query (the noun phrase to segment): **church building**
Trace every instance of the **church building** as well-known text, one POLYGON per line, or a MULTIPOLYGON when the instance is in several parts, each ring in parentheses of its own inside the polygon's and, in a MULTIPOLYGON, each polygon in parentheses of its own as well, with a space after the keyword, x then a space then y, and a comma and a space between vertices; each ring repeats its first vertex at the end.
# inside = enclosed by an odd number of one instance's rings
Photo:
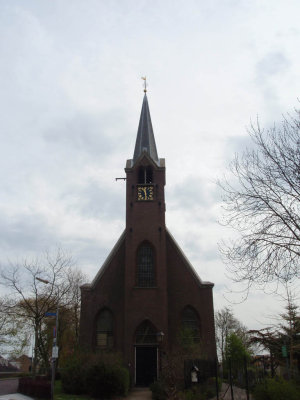
POLYGON ((175 352, 178 345, 178 337, 181 329, 189 329, 195 342, 201 343, 205 352, 204 357, 211 360, 216 357, 213 302, 213 283, 202 281, 165 225, 165 191, 166 174, 165 159, 158 157, 147 97, 145 90, 133 157, 126 162, 126 227, 92 282, 81 287, 81 308, 80 341, 81 347, 89 351, 111 350, 121 353, 131 375, 132 381, 135 385, 146 386, 158 378, 161 370, 162 354, 175 352))

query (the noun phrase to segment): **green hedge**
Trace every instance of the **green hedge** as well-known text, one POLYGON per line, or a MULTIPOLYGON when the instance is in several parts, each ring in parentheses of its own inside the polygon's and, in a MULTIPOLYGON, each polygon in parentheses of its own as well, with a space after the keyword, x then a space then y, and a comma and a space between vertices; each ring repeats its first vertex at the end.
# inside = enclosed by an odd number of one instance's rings
POLYGON ((121 367, 102 364, 99 364, 94 366, 90 367, 86 374, 86 382, 87 392, 89 395, 98 399, 108 399, 114 396, 118 395, 125 396, 128 394, 129 384, 129 374, 127 370, 121 367))
POLYGON ((152 399, 155 400, 166 400, 166 394, 164 384, 160 381, 156 381, 150 385, 150 389, 152 392, 152 399))
POLYGON ((300 388, 291 382, 286 381, 283 379, 277 377, 273 379, 266 379, 260 384, 256 386, 253 392, 253 396, 255 400, 300 400, 300 388))
POLYGON ((87 394, 98 399, 108 399, 114 396, 125 396, 128 394, 129 386, 129 373, 127 369, 123 367, 117 362, 110 362, 104 359, 99 358, 94 360, 83 358, 79 355, 71 357, 61 370, 61 378, 63 391, 70 394, 87 394))
POLYGON ((72 356, 65 365, 63 369, 60 370, 61 380, 62 384, 62 388, 65 393, 74 394, 81 394, 86 392, 86 387, 85 374, 86 370, 82 361, 79 356, 72 356))

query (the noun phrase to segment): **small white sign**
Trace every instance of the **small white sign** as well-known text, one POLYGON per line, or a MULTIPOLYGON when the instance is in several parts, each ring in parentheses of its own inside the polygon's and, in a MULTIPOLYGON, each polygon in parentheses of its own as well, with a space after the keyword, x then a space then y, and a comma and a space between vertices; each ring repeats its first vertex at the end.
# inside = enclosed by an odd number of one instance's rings
POLYGON ((58 346, 53 346, 52 351, 52 358, 58 358, 58 350, 59 350, 58 346))
POLYGON ((191 382, 193 383, 197 383, 198 381, 197 373, 196 371, 192 371, 191 374, 191 382))

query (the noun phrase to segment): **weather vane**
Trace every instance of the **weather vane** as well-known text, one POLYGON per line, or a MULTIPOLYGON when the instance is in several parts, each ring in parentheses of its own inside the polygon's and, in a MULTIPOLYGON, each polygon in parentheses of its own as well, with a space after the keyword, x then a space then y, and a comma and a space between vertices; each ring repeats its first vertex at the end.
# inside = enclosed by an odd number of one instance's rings
POLYGON ((144 91, 146 94, 147 90, 147 85, 148 87, 146 80, 146 75, 145 77, 141 77, 142 80, 144 80, 144 91))

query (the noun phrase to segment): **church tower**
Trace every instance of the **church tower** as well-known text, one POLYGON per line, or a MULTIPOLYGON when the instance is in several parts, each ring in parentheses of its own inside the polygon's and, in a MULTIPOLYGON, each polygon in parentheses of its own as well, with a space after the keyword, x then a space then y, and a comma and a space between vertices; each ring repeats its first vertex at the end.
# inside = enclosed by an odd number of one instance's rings
MULTIPOLYGON (((133 331, 145 321, 150 321, 155 326, 156 332, 162 332, 167 336, 168 324, 167 277, 166 254, 165 201, 164 191, 165 183, 165 160, 158 158, 151 120, 147 97, 145 92, 142 108, 133 158, 127 161, 125 170, 126 174, 126 213, 125 270, 125 352, 129 349, 128 345, 133 340, 130 336, 133 331)), ((145 356, 145 352, 156 352, 156 347, 152 350, 148 348, 143 349, 139 346, 135 348, 137 361, 145 356)))
POLYGON ((201 280, 166 227, 165 222, 165 196, 164 191, 166 179, 165 159, 158 157, 147 97, 145 90, 133 157, 127 161, 125 169, 126 175, 126 228, 91 284, 81 286, 82 302, 81 310, 80 345, 90 351, 116 351, 121 352, 135 384, 145 386, 156 380, 159 376, 163 340, 163 352, 176 352, 179 330, 187 327, 192 333, 194 341, 203 343, 206 359, 213 359, 216 355, 212 293, 213 284, 201 280))

